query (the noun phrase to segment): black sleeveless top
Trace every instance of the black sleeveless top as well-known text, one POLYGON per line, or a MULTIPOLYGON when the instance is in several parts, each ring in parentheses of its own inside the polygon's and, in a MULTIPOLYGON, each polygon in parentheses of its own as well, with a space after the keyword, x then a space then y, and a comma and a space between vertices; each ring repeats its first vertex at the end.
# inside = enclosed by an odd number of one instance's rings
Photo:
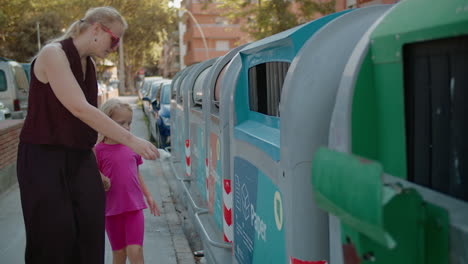
MULTIPOLYGON (((50 83, 44 84, 37 79, 34 73, 35 59, 31 66, 31 79, 28 102, 28 112, 20 136, 20 141, 25 143, 38 144, 57 145, 71 148, 84 149, 91 149, 97 141, 97 132, 69 112, 56 97, 51 88, 50 83)), ((96 74, 94 64, 90 57, 87 58, 87 64, 86 73, 82 73, 82 67, 79 54, 71 38, 69 38, 60 42, 69 62, 72 71, 88 102, 93 106, 97 106, 97 85, 96 74)))

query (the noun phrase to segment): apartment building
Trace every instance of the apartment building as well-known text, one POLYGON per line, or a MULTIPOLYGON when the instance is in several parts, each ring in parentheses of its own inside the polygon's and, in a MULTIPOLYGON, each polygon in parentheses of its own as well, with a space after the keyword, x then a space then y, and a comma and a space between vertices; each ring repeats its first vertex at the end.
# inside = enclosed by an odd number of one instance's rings
POLYGON ((247 33, 241 31, 239 24, 233 24, 221 15, 222 11, 216 1, 209 3, 199 0, 184 0, 183 7, 179 13, 182 18, 181 26, 179 26, 180 44, 180 60, 181 68, 212 58, 221 56, 227 53, 231 49, 249 41, 247 33))
POLYGON ((351 8, 356 8, 380 4, 393 4, 399 2, 399 0, 336 0, 335 4, 336 10, 336 12, 351 8))

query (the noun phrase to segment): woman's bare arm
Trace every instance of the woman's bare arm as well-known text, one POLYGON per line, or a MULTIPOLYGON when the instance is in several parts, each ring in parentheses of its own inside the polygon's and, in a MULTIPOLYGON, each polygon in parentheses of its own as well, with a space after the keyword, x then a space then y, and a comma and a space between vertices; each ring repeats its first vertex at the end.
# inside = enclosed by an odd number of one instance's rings
POLYGON ((154 145, 147 141, 136 137, 109 118, 98 109, 88 103, 82 91, 71 70, 69 63, 63 50, 58 45, 47 45, 40 53, 36 61, 37 70, 45 77, 50 84, 54 93, 60 102, 75 116, 97 131, 108 137, 129 147, 146 159, 154 159, 160 155, 154 145))

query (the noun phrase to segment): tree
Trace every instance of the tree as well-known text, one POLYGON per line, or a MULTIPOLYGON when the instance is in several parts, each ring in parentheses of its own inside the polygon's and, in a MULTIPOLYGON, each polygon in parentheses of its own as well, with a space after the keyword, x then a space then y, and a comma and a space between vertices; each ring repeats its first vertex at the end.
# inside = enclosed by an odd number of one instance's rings
POLYGON ((50 10, 49 12, 43 13, 35 17, 28 18, 17 26, 17 30, 10 33, 10 40, 6 44, 6 49, 10 51, 9 55, 16 60, 23 62, 30 61, 38 51, 37 38, 37 23, 39 23, 41 44, 46 40, 51 39, 61 34, 62 28, 59 26, 63 23, 61 17, 56 13, 50 10))
POLYGON ((300 10, 305 21, 309 21, 316 18, 318 14, 319 16, 324 15, 330 14, 335 12, 335 0, 331 1, 313 0, 296 0, 300 5, 300 10))
MULTIPOLYGON (((133 77, 140 68, 144 65, 157 63, 163 41, 167 38, 167 30, 176 20, 175 11, 168 8, 168 0, 134 0, 130 1, 124 0, 0 0, 0 42, 1 56, 20 61, 26 61, 37 53, 37 37, 36 22, 40 22, 40 32, 42 45, 48 40, 59 36, 73 22, 83 17, 88 8, 99 6, 112 6, 121 12, 127 21, 129 26, 123 38, 127 90, 133 90, 133 77)), ((112 54, 109 59, 118 65, 118 54, 112 54)))
POLYGON ((222 8, 224 15, 233 21, 244 21, 242 29, 257 40, 283 31, 303 23, 314 19, 320 16, 334 12, 335 1, 305 0, 290 1, 286 0, 226 0, 219 6, 222 8))
POLYGON ((11 42, 13 37, 12 34, 16 28, 18 22, 21 18, 22 10, 28 10, 31 8, 30 4, 26 1, 12 0, 14 1, 4 0, 0 0, 0 4, 1 8, 0 13, 0 48, 1 52, 0 56, 12 58, 13 52, 10 51, 8 43, 11 42))
POLYGON ((132 1, 123 1, 124 3, 120 10, 127 19, 129 27, 124 36, 124 48, 126 79, 127 88, 130 91, 134 90, 134 84, 133 79, 141 67, 145 65, 152 65, 157 64, 161 51, 163 43, 167 38, 167 29, 172 27, 176 20, 176 15, 175 10, 169 9, 167 0, 162 1, 134 0, 132 1))

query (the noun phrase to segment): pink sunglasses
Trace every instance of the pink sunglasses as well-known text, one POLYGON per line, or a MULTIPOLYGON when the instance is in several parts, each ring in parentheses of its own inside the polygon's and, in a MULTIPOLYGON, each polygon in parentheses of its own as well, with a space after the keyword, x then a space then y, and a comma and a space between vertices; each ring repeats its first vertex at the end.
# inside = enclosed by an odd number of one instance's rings
POLYGON ((101 24, 102 29, 109 34, 110 34, 111 38, 111 48, 112 50, 119 46, 120 42, 120 38, 114 35, 108 28, 101 24))

